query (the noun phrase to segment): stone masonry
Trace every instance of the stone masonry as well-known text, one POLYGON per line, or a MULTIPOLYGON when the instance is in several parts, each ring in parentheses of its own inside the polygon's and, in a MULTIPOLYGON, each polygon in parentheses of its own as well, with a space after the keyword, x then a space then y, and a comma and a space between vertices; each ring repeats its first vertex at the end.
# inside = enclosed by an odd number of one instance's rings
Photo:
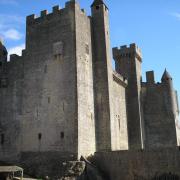
POLYGON ((39 17, 32 15, 28 16, 26 20, 26 46, 22 53, 22 57, 14 54, 10 56, 10 61, 7 61, 8 52, 0 40, 0 160, 7 162, 17 162, 21 165, 26 164, 26 167, 31 165, 30 159, 36 156, 36 163, 40 162, 38 157, 45 162, 51 159, 56 164, 53 157, 58 157, 59 162, 66 160, 68 161, 77 160, 82 156, 87 157, 95 153, 126 150, 148 150, 156 148, 176 148, 180 143, 180 129, 178 121, 179 111, 177 92, 174 90, 172 78, 166 69, 159 84, 154 81, 154 71, 147 72, 147 81, 142 83, 142 74, 141 70, 142 60, 142 53, 139 47, 135 44, 111 49, 110 44, 109 19, 109 10, 103 0, 95 0, 91 6, 91 16, 87 16, 85 12, 75 0, 69 0, 61 10, 58 6, 53 7, 52 12, 42 11, 39 17), (112 67, 112 55, 115 61, 115 71, 112 67))

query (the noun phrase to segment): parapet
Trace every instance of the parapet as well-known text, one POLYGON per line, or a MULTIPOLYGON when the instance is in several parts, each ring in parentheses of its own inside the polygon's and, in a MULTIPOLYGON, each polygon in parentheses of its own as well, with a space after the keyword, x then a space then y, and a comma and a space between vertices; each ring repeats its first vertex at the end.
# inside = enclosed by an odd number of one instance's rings
POLYGON ((152 84, 156 83, 155 82, 154 73, 154 71, 149 71, 147 72, 146 73, 146 79, 147 83, 152 84))
POLYGON ((15 61, 20 59, 18 58, 22 57, 16 54, 11 54, 10 57, 10 62, 15 61))
POLYGON ((113 48, 113 57, 115 60, 119 58, 130 58, 134 56, 135 54, 135 56, 138 60, 142 61, 142 53, 140 48, 134 43, 132 44, 130 44, 129 47, 126 45, 124 45, 119 48, 117 47, 113 48))
POLYGON ((116 82, 124 87, 127 87, 128 83, 128 80, 124 77, 120 75, 120 74, 115 71, 113 71, 113 80, 116 81, 116 82))
POLYGON ((52 9, 52 13, 48 13, 48 11, 46 10, 44 10, 40 12, 40 16, 37 16, 34 14, 27 16, 26 20, 27 22, 27 24, 31 24, 32 23, 37 21, 35 20, 40 20, 41 19, 42 20, 47 17, 49 17, 49 15, 55 14, 53 15, 59 14, 61 10, 60 10, 59 6, 54 6, 52 9))
POLYGON ((27 16, 26 21, 28 26, 29 25, 39 23, 44 21, 45 20, 50 20, 57 16, 57 15, 61 15, 67 11, 71 8, 75 6, 79 9, 81 10, 81 12, 85 14, 85 13, 84 9, 80 9, 80 5, 74 0, 71 0, 67 2, 66 1, 65 8, 62 8, 62 9, 57 5, 53 7, 52 8, 52 12, 48 13, 47 9, 40 12, 40 16, 37 16, 34 14, 27 16))
POLYGON ((166 70, 165 70, 164 74, 163 74, 161 82, 156 82, 155 79, 154 71, 147 71, 146 74, 146 82, 142 82, 142 83, 144 86, 149 85, 163 86, 161 85, 165 82, 166 83, 170 83, 171 86, 171 84, 172 78, 166 70))

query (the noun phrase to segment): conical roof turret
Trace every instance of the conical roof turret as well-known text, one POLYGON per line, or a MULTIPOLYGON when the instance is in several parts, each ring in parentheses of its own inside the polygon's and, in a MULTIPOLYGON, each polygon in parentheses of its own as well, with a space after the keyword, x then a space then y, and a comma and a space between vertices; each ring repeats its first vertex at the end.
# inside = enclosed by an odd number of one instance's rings
POLYGON ((7 50, 5 46, 4 46, 2 41, 0 37, 0 60, 4 59, 4 56, 6 60, 7 54, 7 50))
POLYGON ((91 7, 95 6, 104 5, 107 7, 103 0, 94 0, 94 1, 91 6, 91 7))
POLYGON ((3 45, 3 43, 1 37, 0 40, 0 49, 3 45))
POLYGON ((172 78, 167 70, 165 68, 165 70, 161 79, 162 82, 168 81, 173 79, 172 78))

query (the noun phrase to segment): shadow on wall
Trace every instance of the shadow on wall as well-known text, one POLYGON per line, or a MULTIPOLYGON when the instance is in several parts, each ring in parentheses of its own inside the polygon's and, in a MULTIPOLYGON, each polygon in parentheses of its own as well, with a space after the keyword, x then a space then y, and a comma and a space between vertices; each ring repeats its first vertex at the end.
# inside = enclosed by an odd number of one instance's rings
POLYGON ((170 172, 169 173, 165 173, 160 175, 159 176, 157 172, 157 176, 156 174, 152 179, 147 179, 143 177, 136 175, 134 175, 134 180, 180 180, 180 177, 177 175, 170 172))
POLYGON ((62 180, 110 180, 107 176, 100 171, 99 170, 97 167, 92 164, 87 160, 85 158, 81 157, 81 161, 70 161, 65 163, 65 171, 64 175, 65 174, 63 178, 60 179, 62 180))

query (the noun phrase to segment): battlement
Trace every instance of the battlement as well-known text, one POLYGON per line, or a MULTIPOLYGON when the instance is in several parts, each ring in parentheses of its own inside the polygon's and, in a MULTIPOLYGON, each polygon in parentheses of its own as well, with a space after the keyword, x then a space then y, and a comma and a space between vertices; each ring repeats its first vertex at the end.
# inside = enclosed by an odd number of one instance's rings
POLYGON ((172 81, 172 77, 170 75, 167 71, 166 69, 162 76, 161 81, 162 82, 156 82, 155 79, 154 71, 147 71, 146 74, 146 82, 142 82, 142 86, 151 85, 161 86, 162 85, 165 83, 167 83, 171 85, 170 81, 171 82, 172 81))
POLYGON ((44 21, 45 20, 50 20, 56 17, 58 16, 56 15, 62 15, 67 12, 68 12, 68 10, 75 6, 84 14, 86 15, 86 13, 84 9, 80 9, 80 6, 76 1, 72 0, 67 2, 66 2, 65 6, 66 7, 61 9, 59 5, 57 5, 53 7, 52 8, 52 12, 48 13, 48 11, 46 10, 41 11, 39 16, 34 14, 27 16, 26 21, 27 21, 27 25, 29 25, 39 23, 44 21))
POLYGON ((125 87, 127 87, 128 83, 128 80, 124 77, 115 71, 113 71, 113 80, 119 84, 125 87))
POLYGON ((48 19, 49 15, 56 14, 58 13, 59 14, 61 10, 62 12, 63 8, 62 11, 59 6, 57 5, 58 6, 54 6, 52 9, 52 13, 48 13, 48 11, 46 10, 44 10, 40 12, 40 16, 38 16, 34 14, 27 16, 26 20, 27 18, 27 22, 31 22, 41 18, 43 18, 47 17, 48 19))
POLYGON ((130 58, 134 56, 137 57, 138 60, 142 61, 142 53, 140 48, 134 43, 133 43, 128 46, 126 45, 120 46, 120 48, 117 47, 113 48, 113 55, 114 59, 123 58, 130 58))
POLYGON ((154 73, 154 71, 147 71, 146 74, 146 79, 147 83, 152 84, 156 83, 155 82, 154 73))
POLYGON ((154 71, 147 71, 146 74, 146 81, 141 83, 142 86, 145 87, 148 85, 148 86, 151 85, 157 86, 161 86, 161 83, 160 82, 156 82, 155 79, 154 71))

